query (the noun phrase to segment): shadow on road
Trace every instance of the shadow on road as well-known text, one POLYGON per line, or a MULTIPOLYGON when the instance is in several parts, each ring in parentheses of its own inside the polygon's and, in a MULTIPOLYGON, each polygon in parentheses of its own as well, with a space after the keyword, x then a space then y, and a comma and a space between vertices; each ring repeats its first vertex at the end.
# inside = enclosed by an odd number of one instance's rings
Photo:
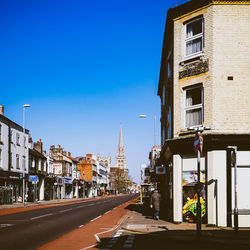
POLYGON ((102 238, 101 243, 95 248, 100 249, 144 249, 155 249, 177 250, 181 249, 190 250, 203 250, 230 249, 245 250, 250 249, 250 231, 248 230, 239 232, 236 236, 235 231, 217 231, 213 230, 209 231, 208 230, 203 232, 201 237, 196 237, 196 231, 192 230, 187 231, 181 230, 173 230, 169 231, 157 232, 153 233, 137 234, 134 232, 125 231, 126 235, 123 235, 119 237, 107 238, 102 238))

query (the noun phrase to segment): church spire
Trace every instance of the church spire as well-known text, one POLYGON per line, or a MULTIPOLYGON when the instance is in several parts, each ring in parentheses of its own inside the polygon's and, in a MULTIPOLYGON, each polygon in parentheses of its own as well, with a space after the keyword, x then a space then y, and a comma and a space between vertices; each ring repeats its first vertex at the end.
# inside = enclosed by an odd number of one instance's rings
POLYGON ((120 152, 124 152, 123 138, 122 133, 122 126, 120 126, 120 133, 119 138, 118 151, 120 152))
POLYGON ((118 146, 116 156, 116 167, 120 168, 121 169, 126 169, 126 159, 124 147, 123 143, 122 126, 120 126, 119 145, 118 143, 118 146))

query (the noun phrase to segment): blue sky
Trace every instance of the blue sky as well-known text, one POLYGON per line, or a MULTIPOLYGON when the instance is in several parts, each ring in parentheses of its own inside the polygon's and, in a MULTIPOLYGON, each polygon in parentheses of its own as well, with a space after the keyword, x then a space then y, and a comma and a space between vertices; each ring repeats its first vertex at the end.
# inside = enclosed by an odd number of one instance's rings
POLYGON ((0 104, 5 105, 5 115, 10 119, 22 125, 22 105, 27 103, 31 105, 26 114, 26 124, 34 141, 41 138, 44 143, 44 148, 48 151, 50 145, 55 145, 59 144, 75 156, 99 152, 104 156, 111 154, 114 166, 119 134, 120 123, 122 123, 125 148, 129 172, 134 181, 140 182, 140 165, 148 162, 148 153, 153 144, 154 123, 153 116, 157 115, 157 140, 160 144, 160 100, 157 94, 157 90, 164 30, 167 8, 175 6, 176 1, 110 0, 39 0, 22 1, 0 0, 0 81, 1 89, 0 104), (139 114, 147 114, 149 119, 138 119, 139 114))

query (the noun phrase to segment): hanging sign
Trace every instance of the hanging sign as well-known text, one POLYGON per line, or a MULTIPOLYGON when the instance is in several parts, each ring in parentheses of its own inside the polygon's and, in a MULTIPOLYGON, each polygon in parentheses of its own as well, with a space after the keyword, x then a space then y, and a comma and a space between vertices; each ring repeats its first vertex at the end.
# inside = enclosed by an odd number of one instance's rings
POLYGON ((162 175, 166 174, 166 170, 165 166, 157 166, 155 167, 156 173, 156 175, 162 175))

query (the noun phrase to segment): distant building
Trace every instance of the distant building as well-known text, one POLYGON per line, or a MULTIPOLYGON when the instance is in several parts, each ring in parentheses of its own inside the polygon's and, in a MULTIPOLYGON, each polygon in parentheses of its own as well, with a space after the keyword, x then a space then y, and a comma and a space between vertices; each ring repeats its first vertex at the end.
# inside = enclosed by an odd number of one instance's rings
POLYGON ((72 172, 72 168, 73 160, 69 158, 71 155, 71 153, 66 151, 59 145, 56 148, 53 144, 50 148, 50 152, 49 156, 53 158, 54 160, 53 166, 56 179, 55 185, 57 186, 57 193, 56 197, 57 199, 68 198, 73 198, 73 189, 72 172))
POLYGON ((91 197, 96 197, 97 195, 97 174, 98 176, 97 167, 97 158, 95 155, 91 154, 86 154, 86 157, 76 157, 76 159, 80 162, 77 164, 77 168, 81 171, 81 176, 83 172, 84 173, 85 189, 85 196, 90 198, 91 197))

